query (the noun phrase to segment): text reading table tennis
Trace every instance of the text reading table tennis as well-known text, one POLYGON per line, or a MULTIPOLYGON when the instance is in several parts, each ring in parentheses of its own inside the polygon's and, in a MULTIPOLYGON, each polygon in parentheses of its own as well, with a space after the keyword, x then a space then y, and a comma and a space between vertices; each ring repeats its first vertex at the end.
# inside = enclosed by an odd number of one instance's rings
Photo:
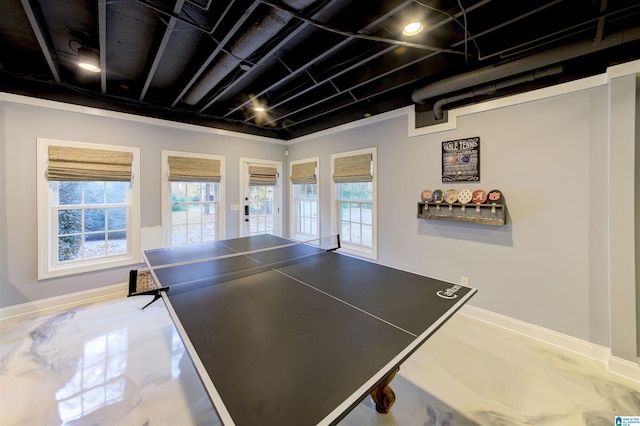
POLYGON ((300 425, 335 424, 372 391, 380 412, 388 409, 394 398, 386 386, 404 360, 413 352, 470 298, 476 290, 398 270, 305 244, 294 244, 289 240, 269 235, 262 235, 166 249, 144 251, 145 260, 158 284, 169 289, 162 296, 217 412, 223 424, 252 425, 300 425))

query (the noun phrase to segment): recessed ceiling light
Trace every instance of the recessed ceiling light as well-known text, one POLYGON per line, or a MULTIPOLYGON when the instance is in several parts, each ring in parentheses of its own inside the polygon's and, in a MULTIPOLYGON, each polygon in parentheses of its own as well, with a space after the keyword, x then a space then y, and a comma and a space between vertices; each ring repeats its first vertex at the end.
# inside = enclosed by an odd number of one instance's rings
POLYGON ((94 50, 83 47, 78 49, 79 62, 78 60, 78 66, 83 69, 90 72, 100 72, 99 59, 98 53, 94 50))
POLYGON ((422 23, 415 21, 417 22, 412 22, 406 25, 403 30, 403 35, 408 36, 414 36, 418 34, 422 31, 424 27, 422 23))

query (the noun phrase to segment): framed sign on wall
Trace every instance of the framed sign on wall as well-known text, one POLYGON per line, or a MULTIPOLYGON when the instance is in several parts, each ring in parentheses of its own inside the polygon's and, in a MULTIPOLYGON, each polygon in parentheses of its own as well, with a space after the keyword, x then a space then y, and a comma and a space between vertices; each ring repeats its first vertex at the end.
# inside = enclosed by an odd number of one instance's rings
POLYGON ((469 138, 447 141, 442 142, 442 182, 480 182, 480 137, 469 138))

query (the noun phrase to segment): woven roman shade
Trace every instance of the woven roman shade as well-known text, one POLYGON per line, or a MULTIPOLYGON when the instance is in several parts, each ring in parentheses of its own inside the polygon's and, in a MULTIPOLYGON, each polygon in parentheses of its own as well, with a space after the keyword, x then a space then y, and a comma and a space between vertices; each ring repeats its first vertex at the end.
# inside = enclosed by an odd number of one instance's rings
POLYGON ((52 181, 131 181, 133 172, 132 168, 133 156, 131 152, 116 151, 57 146, 49 145, 48 153, 47 180, 52 181))
POLYGON ((169 181, 190 182, 221 182, 221 164, 220 160, 214 159, 188 157, 168 156, 169 172, 169 181))
POLYGON ((277 168, 273 167, 263 166, 249 166, 249 185, 253 186, 257 185, 268 186, 275 186, 277 182, 277 168))
POLYGON ((334 158, 334 167, 333 182, 339 183, 372 182, 372 177, 371 168, 372 154, 368 153, 367 154, 355 155, 353 156, 334 158))
POLYGON ((292 173, 290 179, 293 184, 317 184, 316 167, 316 161, 312 162, 294 164, 292 167, 292 173))

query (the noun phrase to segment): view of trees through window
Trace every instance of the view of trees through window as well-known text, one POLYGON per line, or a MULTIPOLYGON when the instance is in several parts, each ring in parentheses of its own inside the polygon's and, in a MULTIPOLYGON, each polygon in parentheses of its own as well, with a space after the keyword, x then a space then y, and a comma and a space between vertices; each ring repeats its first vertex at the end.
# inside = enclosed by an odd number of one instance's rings
POLYGON ((177 246, 215 240, 217 224, 216 217, 218 184, 211 182, 170 182, 171 200, 171 246, 177 246))
POLYGON ((269 234, 273 234, 275 229, 274 216, 274 186, 251 185, 249 188, 249 198, 248 202, 249 208, 250 235, 269 234))
POLYGON ((318 236, 318 209, 317 184, 296 184, 294 187, 294 194, 296 209, 296 233, 307 236, 312 237, 318 236))
POLYGON ((58 182, 57 201, 57 234, 58 262, 65 262, 90 258, 119 255, 128 253, 127 227, 128 217, 127 193, 129 186, 129 182, 77 182, 58 182))
POLYGON ((342 241, 353 244, 369 247, 373 247, 373 211, 372 207, 373 197, 373 182, 363 182, 361 183, 342 183, 336 185, 336 197, 339 207, 340 236, 342 241))

